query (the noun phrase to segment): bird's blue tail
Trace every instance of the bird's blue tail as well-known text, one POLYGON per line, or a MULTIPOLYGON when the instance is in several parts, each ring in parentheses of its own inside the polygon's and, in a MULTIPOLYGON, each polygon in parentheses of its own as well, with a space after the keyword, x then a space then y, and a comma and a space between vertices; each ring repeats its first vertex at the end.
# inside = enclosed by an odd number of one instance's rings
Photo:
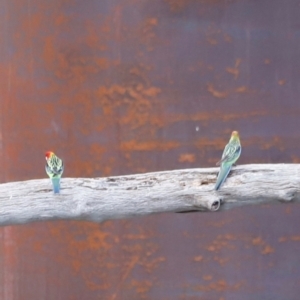
POLYGON ((58 177, 50 179, 52 180, 53 189, 54 193, 59 193, 60 191, 60 178, 56 178, 58 177))
POLYGON ((221 165, 220 169, 215 186, 215 190, 218 190, 221 186, 227 177, 231 169, 231 165, 221 165))

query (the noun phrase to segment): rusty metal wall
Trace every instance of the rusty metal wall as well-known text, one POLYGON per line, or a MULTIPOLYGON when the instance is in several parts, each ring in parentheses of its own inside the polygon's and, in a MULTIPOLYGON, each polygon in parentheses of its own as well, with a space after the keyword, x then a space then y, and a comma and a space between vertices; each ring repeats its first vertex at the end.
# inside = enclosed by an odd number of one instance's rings
MULTIPOLYGON (((84 0, 10 0, 0 0, 0 144, 1 182, 45 177, 44 166, 44 150, 52 150, 65 160, 65 177, 104 176, 171 169, 213 166, 219 158, 232 129, 240 130, 243 150, 239 163, 300 162, 300 103, 299 99, 300 59, 300 6, 297 0, 278 1, 228 0, 84 0)), ((216 299, 220 300, 251 299, 297 299, 300 292, 300 241, 299 220, 300 206, 295 204, 250 207, 219 213, 165 214, 99 224, 80 222, 53 222, 0 228, 0 299, 110 299, 165 299, 216 299)))

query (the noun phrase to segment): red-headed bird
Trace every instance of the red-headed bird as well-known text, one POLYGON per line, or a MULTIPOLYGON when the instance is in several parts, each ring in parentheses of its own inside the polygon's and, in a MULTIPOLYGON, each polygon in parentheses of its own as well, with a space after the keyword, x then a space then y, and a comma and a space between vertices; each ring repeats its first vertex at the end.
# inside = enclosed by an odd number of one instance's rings
POLYGON ((51 180, 52 181, 53 189, 54 193, 59 193, 60 191, 60 179, 63 173, 64 169, 63 161, 59 158, 52 152, 48 150, 45 154, 46 163, 45 168, 46 172, 51 180))

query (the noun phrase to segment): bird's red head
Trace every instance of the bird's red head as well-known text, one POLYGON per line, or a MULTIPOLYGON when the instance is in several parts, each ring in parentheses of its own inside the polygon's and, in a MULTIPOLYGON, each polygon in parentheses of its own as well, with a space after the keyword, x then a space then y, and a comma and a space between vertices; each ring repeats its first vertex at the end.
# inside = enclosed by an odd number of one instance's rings
POLYGON ((49 151, 48 150, 45 154, 45 156, 46 160, 47 160, 53 156, 55 154, 53 152, 49 151))

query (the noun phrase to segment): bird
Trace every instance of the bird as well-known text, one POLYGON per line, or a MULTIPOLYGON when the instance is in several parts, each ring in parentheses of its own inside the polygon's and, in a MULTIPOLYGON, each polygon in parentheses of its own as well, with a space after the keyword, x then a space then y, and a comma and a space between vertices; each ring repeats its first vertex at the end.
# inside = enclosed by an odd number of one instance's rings
POLYGON ((46 163, 45 168, 47 174, 51 180, 53 186, 53 190, 55 194, 60 192, 60 179, 62 175, 64 170, 64 166, 63 161, 52 152, 48 150, 45 154, 46 163))
POLYGON ((233 131, 231 135, 231 137, 228 143, 225 147, 220 161, 216 163, 217 166, 220 165, 220 169, 216 182, 215 186, 215 190, 219 190, 222 184, 223 184, 227 177, 230 171, 233 164, 237 161, 240 156, 241 152, 241 145, 239 137, 239 133, 237 131, 233 131))

